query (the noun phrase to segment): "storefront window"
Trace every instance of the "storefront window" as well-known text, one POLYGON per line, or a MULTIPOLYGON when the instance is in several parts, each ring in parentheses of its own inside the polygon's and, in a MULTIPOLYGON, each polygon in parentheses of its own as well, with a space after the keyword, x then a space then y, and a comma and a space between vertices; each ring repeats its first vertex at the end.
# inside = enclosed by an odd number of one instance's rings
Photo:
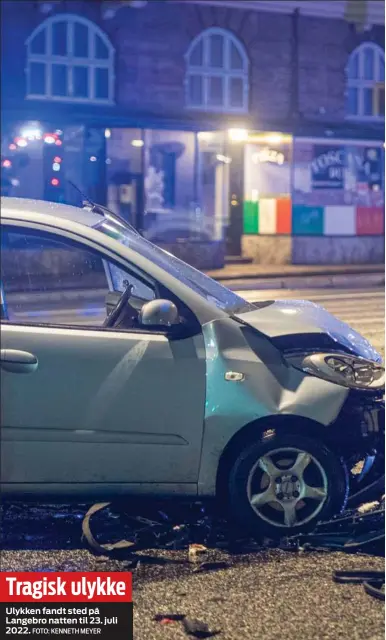
POLYGON ((253 234, 258 233, 263 235, 286 234, 291 234, 291 169, 292 141, 290 137, 277 133, 266 134, 251 134, 244 150, 244 196, 243 229, 245 234, 253 234))
POLYGON ((156 241, 195 240, 209 241, 222 239, 228 208, 229 158, 225 156, 224 133, 212 132, 202 132, 198 134, 191 132, 146 130, 144 135, 145 197, 145 232, 148 238, 156 241))
POLYGON ((195 133, 187 132, 161 131, 147 130, 145 131, 146 209, 152 209, 157 208, 163 211, 173 209, 189 209, 195 201, 194 173, 195 151, 195 133), (156 175, 158 179, 154 181, 156 175))
POLYGON ((143 146, 142 131, 138 129, 105 129, 106 147, 107 187, 107 206, 113 211, 122 216, 129 222, 135 226, 141 226, 140 214, 142 206, 143 178, 142 162, 143 146))
POLYGON ((190 237, 192 232, 201 225, 199 204, 197 200, 197 189, 195 177, 196 161, 196 137, 193 132, 146 130, 144 134, 144 164, 145 174, 144 178, 145 198, 145 231, 149 239, 172 240, 190 237))
MULTIPOLYGON (((72 184, 94 201, 105 205, 144 233, 149 239, 159 243, 222 240, 228 223, 229 205, 229 178, 231 162, 226 149, 228 135, 224 132, 201 132, 158 130, 130 128, 95 128, 78 125, 65 126, 61 129, 46 123, 23 123, 2 140, 2 194, 65 202, 78 206, 82 204, 82 197, 72 184)), ((80 73, 78 90, 82 92, 82 79, 80 73)))
POLYGON ((295 203, 313 206, 331 206, 354 205, 372 207, 383 206, 383 150, 380 144, 345 142, 328 142, 319 139, 303 141, 297 138, 294 148, 294 184, 293 195, 295 203))
MULTIPOLYGON (((43 135, 37 127, 19 123, 21 124, 3 132, 1 147, 1 195, 28 198, 42 198, 46 183, 44 177, 44 169, 47 163, 46 159, 49 145, 45 144, 43 135)), ((55 174, 49 177, 50 181, 55 174)))
POLYGON ((383 233, 384 225, 384 147, 379 143, 347 141, 328 141, 321 139, 307 140, 297 139, 294 144, 293 191, 293 235, 378 235, 383 233))

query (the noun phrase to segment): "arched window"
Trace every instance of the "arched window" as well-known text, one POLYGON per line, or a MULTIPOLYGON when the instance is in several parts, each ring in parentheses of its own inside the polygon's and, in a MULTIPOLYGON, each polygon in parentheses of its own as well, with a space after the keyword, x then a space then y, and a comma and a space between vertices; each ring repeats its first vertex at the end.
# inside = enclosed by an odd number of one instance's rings
POLYGON ((97 25, 79 16, 71 14, 58 14, 48 19, 38 26, 27 40, 27 98, 77 102, 112 103, 114 98, 114 49, 108 38, 97 25))
POLYGON ((248 102, 249 82, 248 73, 249 63, 244 47, 234 35, 228 31, 217 28, 210 28, 201 33, 192 43, 186 55, 186 103, 189 107, 208 111, 244 113, 248 111, 248 102))
POLYGON ((349 117, 354 117, 365 120, 377 120, 384 119, 385 113, 385 65, 384 52, 378 45, 368 42, 363 43, 352 52, 347 67, 347 113, 349 117))

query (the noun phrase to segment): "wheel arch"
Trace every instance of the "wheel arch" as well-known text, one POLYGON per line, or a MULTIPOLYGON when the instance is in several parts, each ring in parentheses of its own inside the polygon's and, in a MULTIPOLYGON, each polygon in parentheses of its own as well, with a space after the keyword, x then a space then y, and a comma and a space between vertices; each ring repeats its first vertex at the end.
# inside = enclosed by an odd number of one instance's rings
POLYGON ((227 444, 220 457, 217 471, 216 482, 216 495, 221 501, 226 500, 227 488, 227 480, 233 464, 239 454, 248 444, 252 444, 257 434, 261 435, 272 430, 282 433, 291 431, 291 433, 319 438, 326 444, 330 444, 330 438, 326 427, 320 423, 304 417, 291 414, 280 414, 278 415, 264 417, 247 424, 234 435, 227 444))

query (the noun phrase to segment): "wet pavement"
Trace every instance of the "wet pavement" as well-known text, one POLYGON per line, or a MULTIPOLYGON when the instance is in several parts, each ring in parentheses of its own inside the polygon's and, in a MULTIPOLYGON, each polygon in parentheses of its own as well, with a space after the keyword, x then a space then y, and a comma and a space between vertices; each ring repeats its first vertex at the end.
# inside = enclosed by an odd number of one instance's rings
MULTIPOLYGON (((93 555, 82 540, 81 523, 89 505, 63 506, 23 506, 13 505, 3 511, 1 565, 1 571, 132 571, 134 586, 134 619, 136 640, 167 640, 188 637, 182 621, 174 620, 174 616, 197 620, 207 625, 210 632, 217 632, 220 640, 275 640, 279 637, 284 640, 335 639, 339 638, 376 640, 384 638, 384 604, 366 594, 361 585, 344 585, 333 582, 332 575, 336 569, 384 569, 384 558, 337 552, 286 551, 274 549, 260 549, 257 543, 245 541, 238 546, 233 541, 229 547, 230 536, 224 523, 205 517, 200 520, 200 525, 188 527, 188 540, 183 530, 161 525, 151 546, 133 552, 129 549, 118 553, 116 558, 93 555), (207 542, 207 549, 195 558, 188 551, 188 541, 207 542), (224 537, 220 532, 224 526, 224 537)), ((117 540, 123 537, 130 538, 134 521, 113 511, 107 510, 96 515, 92 525, 93 532, 100 542, 117 540)), ((159 512, 154 511, 160 521, 159 512)))

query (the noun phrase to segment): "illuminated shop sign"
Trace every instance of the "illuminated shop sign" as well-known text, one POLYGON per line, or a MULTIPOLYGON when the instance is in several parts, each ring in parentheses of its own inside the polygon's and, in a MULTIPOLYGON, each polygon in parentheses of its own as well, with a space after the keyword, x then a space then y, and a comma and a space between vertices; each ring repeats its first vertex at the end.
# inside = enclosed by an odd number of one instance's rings
POLYGON ((347 187, 346 183, 352 175, 352 179, 363 188, 378 189, 382 189, 382 156, 380 147, 355 147, 314 145, 313 150, 313 159, 311 162, 311 176, 313 189, 343 189, 347 187))
POLYGON ((284 164, 285 158, 284 154, 282 152, 266 147, 252 154, 252 160, 255 164, 268 162, 280 165, 284 164))
POLYGON ((341 147, 336 146, 314 145, 313 159, 311 165, 312 185, 314 189, 329 189, 334 188, 343 190, 344 182, 345 150, 341 147))

